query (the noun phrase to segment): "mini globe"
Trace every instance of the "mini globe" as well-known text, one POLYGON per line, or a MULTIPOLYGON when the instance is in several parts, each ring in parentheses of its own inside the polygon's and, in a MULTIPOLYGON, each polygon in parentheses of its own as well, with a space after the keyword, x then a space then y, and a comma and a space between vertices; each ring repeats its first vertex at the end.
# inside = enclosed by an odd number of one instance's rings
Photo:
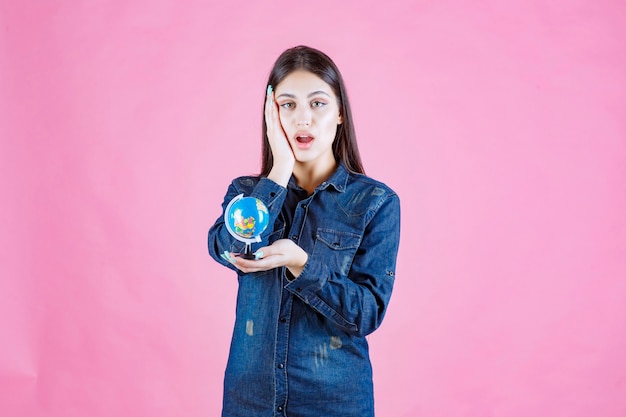
POLYGON ((237 239, 246 243, 259 242, 261 233, 266 229, 269 223, 269 211, 265 204, 259 199, 252 197, 245 197, 241 194, 232 199, 226 209, 224 216, 227 228, 231 235, 237 239))

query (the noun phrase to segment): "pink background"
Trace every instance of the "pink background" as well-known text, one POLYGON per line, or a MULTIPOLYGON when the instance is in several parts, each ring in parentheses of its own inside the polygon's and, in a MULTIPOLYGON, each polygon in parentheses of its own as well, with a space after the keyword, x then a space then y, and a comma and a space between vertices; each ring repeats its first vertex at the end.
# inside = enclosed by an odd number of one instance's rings
POLYGON ((367 172, 398 190, 404 208, 396 290, 383 327, 371 337, 378 415, 399 417, 514 416, 622 417, 626 415, 626 8, 624 1, 566 0, 354 2, 223 2, 159 0, 0 1, 0 391, 0 416, 100 417, 194 417, 219 415, 221 387, 234 316, 235 277, 207 256, 206 231, 218 215, 224 191, 231 177, 258 171, 264 83, 275 57, 285 48, 303 43, 322 49, 337 61, 347 82, 367 172))

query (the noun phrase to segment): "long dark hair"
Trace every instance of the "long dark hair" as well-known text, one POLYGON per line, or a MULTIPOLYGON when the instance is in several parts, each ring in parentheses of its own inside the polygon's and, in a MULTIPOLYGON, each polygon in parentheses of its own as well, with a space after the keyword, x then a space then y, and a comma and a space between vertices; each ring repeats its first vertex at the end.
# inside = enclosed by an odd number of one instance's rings
MULTIPOLYGON (((342 77, 335 63, 323 52, 307 46, 296 46, 285 51, 278 57, 270 73, 267 84, 275 87, 291 73, 297 70, 303 70, 308 71, 316 75, 326 82, 332 89, 338 101, 338 105, 343 122, 338 125, 337 132, 332 147, 334 156, 337 161, 343 163, 350 172, 365 174, 357 144, 350 106, 342 77)), ((263 116, 262 139, 262 163, 261 176, 267 176, 273 165, 273 158, 267 134, 267 125, 263 116)))

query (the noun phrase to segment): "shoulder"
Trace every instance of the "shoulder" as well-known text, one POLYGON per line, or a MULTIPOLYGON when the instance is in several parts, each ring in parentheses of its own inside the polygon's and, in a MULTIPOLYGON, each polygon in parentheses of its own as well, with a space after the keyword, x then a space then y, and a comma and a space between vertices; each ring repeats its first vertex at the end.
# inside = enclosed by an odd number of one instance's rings
POLYGON ((399 210, 399 198, 396 192, 390 187, 384 183, 366 175, 354 173, 349 173, 346 183, 345 192, 336 198, 343 207, 345 211, 354 214, 360 214, 369 217, 377 213, 382 206, 393 206, 392 211, 399 210))
POLYGON ((360 193, 369 192, 371 196, 385 199, 393 197, 397 198, 398 196, 396 192, 391 187, 380 181, 363 174, 354 173, 350 173, 346 187, 346 191, 350 192, 352 191, 360 193))
POLYGON ((249 194, 259 182, 261 178, 257 176, 242 176, 235 178, 232 182, 231 186, 234 187, 237 192, 241 192, 247 194, 249 194))

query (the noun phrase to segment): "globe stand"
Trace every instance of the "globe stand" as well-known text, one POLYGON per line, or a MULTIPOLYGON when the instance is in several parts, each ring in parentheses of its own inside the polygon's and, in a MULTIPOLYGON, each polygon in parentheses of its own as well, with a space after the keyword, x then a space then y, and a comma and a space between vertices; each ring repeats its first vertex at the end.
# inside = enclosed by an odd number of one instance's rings
POLYGON ((257 243, 261 242, 260 234, 267 228, 269 221, 269 212, 265 204, 259 199, 252 197, 244 197, 243 194, 239 194, 230 201, 225 210, 224 215, 224 219, 227 230, 234 238, 246 244, 244 252, 234 256, 252 260, 256 259, 251 247, 252 243, 257 243))
POLYGON ((252 260, 256 259, 255 256, 252 251, 250 243, 246 243, 245 249, 244 253, 238 254, 237 254, 234 256, 240 257, 244 259, 252 260))

